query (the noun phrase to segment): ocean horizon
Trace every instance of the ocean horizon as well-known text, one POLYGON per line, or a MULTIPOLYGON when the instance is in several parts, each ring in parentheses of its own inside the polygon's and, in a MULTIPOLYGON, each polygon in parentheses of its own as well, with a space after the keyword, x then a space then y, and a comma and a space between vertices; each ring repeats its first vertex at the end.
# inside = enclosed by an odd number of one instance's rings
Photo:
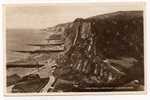
POLYGON ((48 34, 43 32, 39 30, 23 29, 7 29, 6 34, 6 56, 7 62, 15 61, 20 59, 25 58, 29 56, 29 54, 19 53, 11 51, 14 50, 33 50, 39 48, 39 47, 28 46, 27 44, 32 43, 40 43, 46 41, 44 40, 48 35, 48 34))

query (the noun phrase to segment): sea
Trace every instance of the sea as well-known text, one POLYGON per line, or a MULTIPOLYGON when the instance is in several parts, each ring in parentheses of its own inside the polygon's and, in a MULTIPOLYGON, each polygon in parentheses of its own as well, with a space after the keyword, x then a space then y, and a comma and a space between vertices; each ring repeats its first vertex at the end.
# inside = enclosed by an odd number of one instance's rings
POLYGON ((9 62, 17 60, 21 58, 23 58, 27 56, 27 54, 18 53, 16 52, 12 52, 15 50, 33 50, 37 48, 38 48, 40 47, 35 47, 27 45, 28 44, 34 43, 38 43, 45 42, 48 35, 48 33, 44 32, 40 31, 42 30, 28 29, 8 29, 6 33, 6 54, 7 62, 9 62))
MULTIPOLYGON (((27 45, 27 44, 36 43, 46 42, 46 40, 45 40, 49 35, 49 33, 43 32, 42 31, 37 29, 38 30, 34 29, 7 29, 6 34, 6 62, 9 63, 7 62, 12 62, 23 58, 27 58, 29 55, 30 54, 18 53, 19 52, 14 52, 16 49, 16 51, 19 50, 33 50, 38 48, 40 47, 35 47, 27 45)), ((9 76, 15 74, 16 74, 22 77, 23 76, 27 73, 28 73, 36 69, 34 68, 7 68, 7 76, 9 76)))

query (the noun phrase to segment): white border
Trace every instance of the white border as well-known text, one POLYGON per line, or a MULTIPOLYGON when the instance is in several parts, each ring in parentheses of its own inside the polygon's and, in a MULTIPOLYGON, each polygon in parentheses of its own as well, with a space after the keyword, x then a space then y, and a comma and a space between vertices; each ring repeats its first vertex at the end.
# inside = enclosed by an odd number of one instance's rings
MULTIPOLYGON (((5 68, 6 64, 6 37, 7 39, 6 34, 6 30, 5 25, 6 27, 5 23, 6 25, 5 21, 5 17, 4 15, 3 18, 4 20, 3 24, 4 22, 3 30, 4 34, 3 35, 4 39, 3 37, 4 42, 3 40, 4 44, 4 53, 5 51, 4 56, 4 66, 5 64, 4 69, 4 74, 3 72, 4 76, 4 95, 9 96, 34 96, 38 95, 42 96, 47 95, 93 95, 108 94, 114 94, 112 95, 121 94, 128 94, 126 95, 131 94, 146 94, 146 84, 144 85, 144 91, 124 91, 116 92, 118 91, 108 92, 66 92, 60 93, 56 92, 48 93, 7 93, 6 84, 6 66, 5 68)), ((144 6, 143 8, 144 14, 143 14, 145 20, 145 6, 145 5, 142 1, 141 3, 141 6, 144 6)), ((34 6, 48 5, 50 4, 42 4, 40 3, 36 5, 32 5, 34 6)), ((5 6, 4 4, 3 6, 3 10, 4 12, 3 12, 5 16, 5 6)), ((123 3, 130 4, 129 2, 125 2, 123 3)), ((11 6, 15 6, 15 4, 13 5, 9 5, 11 6)), ((145 25, 145 21, 144 19, 144 27, 145 25)), ((145 78, 144 82, 145 80, 145 84, 146 82, 146 78, 145 78)), ((145 26, 144 28, 144 33, 145 31, 145 26)), ((111 5, 111 4, 110 2, 109 4, 111 5)), ((146 75, 146 74, 145 72, 145 77, 146 75)), ((115 2, 118 3, 120 2, 115 2)), ((137 2, 132 2, 135 3, 137 2)), ((112 3, 112 5, 113 4, 115 3, 112 3)), ((20 5, 23 6, 25 5, 20 5)), ((54 4, 56 4, 55 2, 54 4)), ((71 2, 70 4, 72 4, 71 2)), ((29 4, 31 5, 33 4, 29 4)), ((105 2, 104 3, 105 5, 105 2)), ((145 71, 146 72, 146 69, 145 71)))
MULTIPOLYGON (((126 0, 126 2, 139 1, 144 1, 148 4, 146 4, 146 8, 145 13, 146 11, 147 16, 145 16, 146 20, 145 22, 145 26, 147 26, 144 33, 145 33, 144 38, 145 40, 144 41, 145 45, 144 43, 145 48, 144 46, 145 50, 145 62, 146 72, 150 73, 149 72, 149 65, 150 67, 149 58, 150 60, 149 55, 150 55, 149 52, 150 48, 149 50, 150 46, 148 44, 150 41, 150 37, 149 39, 150 35, 147 33, 150 32, 148 28, 150 26, 149 23, 150 20, 148 18, 150 17, 148 11, 149 11, 148 9, 150 8, 150 4, 148 0, 126 0)), ((4 4, 5 3, 9 4, 16 3, 14 4, 19 3, 27 3, 25 4, 32 3, 54 3, 58 2, 56 3, 60 2, 58 3, 63 2, 64 4, 64 2, 68 3, 68 0, 63 1, 61 0, 62 1, 58 0, 60 1, 56 0, 58 1, 54 0, 56 1, 52 0, 54 1, 44 0, 24 0, 26 1, 20 0, 7 0, 4 2, 5 1, 1 2, 4 4)), ((4 66, 3 57, 4 53, 3 49, 0 49, 0 54, 1 54, 0 58, 2 66, 4 66)), ((148 98, 147 96, 142 96, 144 95, 137 96, 137 92, 136 95, 133 96, 137 98, 135 99, 139 99, 139 100, 144 97, 145 98, 149 99, 148 98)), ((1 37, 0 38, 1 42, 0 43, 1 48, 5 47, 4 46, 3 36, 1 37)), ((108 0, 104 1, 98 1, 101 2, 121 2, 123 1, 117 0, 113 0, 109 1, 108 0)), ((130 95, 132 94, 129 94, 125 97, 127 98, 120 98, 122 99, 126 99, 124 100, 131 98, 129 97, 134 97, 130 95)), ((0 87, 0 89, 2 90, 1 94, 2 92, 2 94, 3 95, 3 82, 1 82, 0 87)), ((148 88, 149 84, 149 79, 147 74, 145 78, 147 78, 148 79, 146 83, 147 83, 146 85, 148 88)), ((3 80, 3 74, 4 75, 2 70, 0 70, 0 72, 2 75, 0 75, 1 76, 0 79, 3 80)), ((32 99, 40 100, 40 97, 39 99, 36 95, 36 97, 32 97, 32 99)), ((89 2, 94 2, 97 0, 86 0, 89 2)), ((79 2, 79 0, 77 1, 71 0, 71 2, 79 2)), ((2 25, 1 23, 0 29, 0 30, 4 29, 2 27, 2 25)), ((148 91, 147 93, 149 94, 149 87, 148 89, 147 87, 148 91)), ((120 94, 118 100, 121 96, 120 91, 119 94, 120 94)), ((32 95, 28 96, 29 99, 31 99, 30 96, 32 95)), ((80 3, 84 3, 84 1, 81 2, 80 0, 80 3)), ((94 99, 92 98, 85 98, 88 99, 94 99)), ((109 95, 107 98, 111 98, 109 95)), ((100 99, 104 99, 102 96, 100 99)), ((1 17, 2 18, 2 14, 0 14, 1 17)), ((15 100, 16 100, 16 98, 12 98, 15 100)), ((2 22, 2 19, 0 21, 1 22, 2 22)), ((7 100, 9 98, 8 96, 7 100)), ((1 8, 0 10, 2 11, 1 8)), ((18 99, 19 100, 22 98, 18 99)), ((52 96, 51 98, 53 98, 52 96)), ((97 99, 99 99, 98 97, 97 99)), ((70 0, 69 1, 70 3, 70 0)), ((4 98, 2 97, 4 96, 1 97, 4 98)))

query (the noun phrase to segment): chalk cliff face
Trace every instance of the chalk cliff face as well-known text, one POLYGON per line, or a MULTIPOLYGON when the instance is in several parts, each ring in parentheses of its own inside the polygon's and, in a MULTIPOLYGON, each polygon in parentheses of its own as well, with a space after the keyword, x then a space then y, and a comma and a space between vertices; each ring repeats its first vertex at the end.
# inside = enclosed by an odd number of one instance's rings
POLYGON ((96 45, 97 51, 101 51, 100 52, 103 56, 108 58, 112 58, 120 56, 130 57, 134 57, 138 59, 143 58, 143 12, 141 11, 124 11, 120 12, 117 12, 109 14, 102 15, 96 16, 90 18, 84 19, 76 19, 71 28, 66 27, 66 32, 65 37, 70 38, 71 42, 75 36, 77 29, 76 21, 83 22, 81 33, 83 33, 87 35, 89 33, 84 32, 85 30, 87 31, 91 31, 87 24, 85 23, 94 23, 93 27, 92 25, 92 30, 94 30, 96 35, 96 45))
POLYGON ((108 14, 100 15, 84 19, 80 18, 78 18, 73 22, 71 22, 63 24, 56 25, 55 27, 47 28, 47 31, 63 34, 65 38, 65 43, 67 47, 68 45, 66 44, 72 44, 68 42, 72 42, 75 37, 76 31, 78 31, 78 26, 76 22, 83 22, 81 33, 83 33, 87 35, 89 33, 84 32, 85 30, 90 31, 91 31, 87 24, 85 23, 94 23, 93 27, 92 25, 92 30, 94 30, 96 35, 96 45, 97 51, 101 51, 99 52, 104 56, 108 58, 112 58, 120 56, 132 57, 139 58, 137 59, 143 58, 143 12, 141 11, 119 11, 121 12, 117 12, 108 14))
MULTIPOLYGON (((100 15, 84 19, 80 18, 75 19, 75 21, 66 25, 62 23, 61 27, 57 26, 57 28, 54 28, 59 30, 59 28, 63 30, 63 34, 65 38, 65 49, 63 57, 59 58, 58 63, 59 67, 55 70, 55 75, 61 79, 72 80, 79 80, 84 80, 87 75, 90 77, 91 76, 95 77, 96 76, 101 76, 92 80, 97 81, 97 83, 103 80, 104 81, 108 83, 109 79, 105 79, 105 77, 110 77, 108 73, 113 74, 114 73, 112 68, 109 68, 102 62, 107 59, 111 64, 118 65, 114 67, 126 73, 125 77, 130 79, 129 80, 139 79, 143 84, 144 77, 143 72, 144 74, 144 68, 143 61, 144 57, 143 48, 143 12, 141 11, 120 11, 122 12, 117 12, 108 14, 100 15), (108 70, 107 74, 105 74, 105 71, 102 75, 102 70, 108 70), (137 77, 136 78, 129 75, 137 75, 137 77), (81 78, 80 74, 82 74, 84 78, 81 78)), ((113 80, 117 80, 116 76, 113 80)), ((118 80, 122 80, 119 77, 118 80)), ((111 75, 112 78, 114 76, 112 75, 111 75)), ((124 77, 124 75, 122 76, 120 77, 124 77)))

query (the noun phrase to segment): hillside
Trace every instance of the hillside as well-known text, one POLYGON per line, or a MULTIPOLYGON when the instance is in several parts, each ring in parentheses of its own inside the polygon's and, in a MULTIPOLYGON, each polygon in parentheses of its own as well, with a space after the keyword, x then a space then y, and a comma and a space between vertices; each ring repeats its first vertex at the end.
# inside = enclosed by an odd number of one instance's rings
MULTIPOLYGON (((78 18, 73 22, 70 27, 66 27, 66 25, 60 26, 65 28, 64 34, 66 38, 65 39, 65 44, 66 50, 63 57, 58 60, 58 67, 55 72, 56 77, 63 80, 74 81, 81 85, 82 84, 90 83, 97 84, 101 82, 105 84, 110 83, 119 83, 114 86, 118 86, 124 84, 133 80, 139 80, 141 84, 143 84, 144 76, 144 67, 143 63, 144 59, 143 46, 143 11, 119 11, 121 12, 116 12, 108 14, 100 15, 92 17, 86 19, 78 18), (112 75, 113 74, 117 75, 117 78, 112 75), (110 76, 113 79, 109 80, 110 76), (104 70, 106 70, 106 74, 104 70), (103 72, 100 71, 103 70, 103 72), (125 73, 125 75, 122 74, 125 73)), ((110 84, 105 86, 111 86, 110 84)))

